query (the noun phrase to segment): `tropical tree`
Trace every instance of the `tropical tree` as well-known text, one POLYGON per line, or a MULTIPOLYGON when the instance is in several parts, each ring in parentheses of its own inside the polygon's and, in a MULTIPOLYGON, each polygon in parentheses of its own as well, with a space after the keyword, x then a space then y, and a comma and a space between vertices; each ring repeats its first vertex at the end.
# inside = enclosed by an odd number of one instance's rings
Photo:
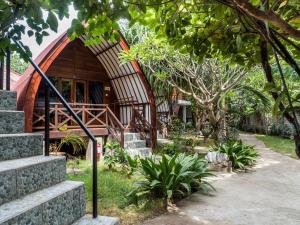
MULTIPOLYGON (((197 56, 201 59, 205 57, 213 57, 217 54, 232 61, 245 65, 251 66, 261 63, 266 79, 270 86, 274 86, 275 80, 270 62, 275 59, 279 71, 281 66, 280 59, 284 60, 300 77, 300 69, 295 59, 300 53, 300 49, 298 45, 300 40, 300 32, 299 13, 300 5, 297 0, 271 0, 267 1, 263 0, 259 1, 255 0, 205 0, 193 1, 176 0, 166 1, 145 1, 131 2, 131 14, 134 20, 152 27, 158 33, 167 37, 170 43, 187 51, 197 56)), ((281 70, 280 77, 283 89, 279 93, 278 89, 269 88, 269 91, 274 99, 278 104, 279 109, 284 116, 294 127, 296 131, 295 140, 297 153, 300 158, 300 126, 295 112, 295 108, 288 89, 285 83, 285 76, 281 70), (288 101, 282 102, 280 96, 285 95, 288 101)))
POLYGON ((221 142, 226 134, 224 133, 225 129, 225 107, 224 98, 229 91, 235 88, 246 74, 246 70, 241 67, 226 65, 226 62, 221 63, 220 61, 213 59, 206 59, 201 63, 193 59, 191 55, 182 53, 175 49, 171 46, 152 37, 146 39, 144 43, 137 44, 131 47, 130 51, 123 54, 122 59, 129 61, 136 58, 140 63, 151 71, 153 76, 154 76, 169 86, 177 90, 186 96, 192 97, 199 108, 205 112, 206 119, 208 119, 213 129, 213 137, 216 141, 221 142))

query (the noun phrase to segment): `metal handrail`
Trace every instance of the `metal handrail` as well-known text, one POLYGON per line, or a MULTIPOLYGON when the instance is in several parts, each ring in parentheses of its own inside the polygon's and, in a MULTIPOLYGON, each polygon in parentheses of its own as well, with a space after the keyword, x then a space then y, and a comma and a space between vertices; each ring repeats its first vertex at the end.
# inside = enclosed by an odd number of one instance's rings
POLYGON ((93 185, 93 218, 97 218, 97 141, 95 137, 89 129, 85 127, 83 123, 68 103, 55 87, 52 83, 39 67, 31 58, 27 55, 23 45, 18 41, 12 38, 13 42, 21 49, 28 60, 40 76, 41 76, 46 88, 45 103, 45 156, 49 156, 49 125, 50 121, 49 108, 50 101, 49 100, 49 87, 58 98, 63 105, 74 118, 75 120, 81 128, 92 141, 93 143, 93 159, 92 163, 93 171, 92 179, 93 185))

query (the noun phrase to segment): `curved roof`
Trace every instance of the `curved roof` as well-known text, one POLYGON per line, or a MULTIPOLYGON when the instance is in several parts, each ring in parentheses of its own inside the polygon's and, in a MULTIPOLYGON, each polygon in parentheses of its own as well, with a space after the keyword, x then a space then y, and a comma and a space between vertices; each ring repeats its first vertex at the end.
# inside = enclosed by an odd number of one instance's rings
MULTIPOLYGON (((89 46, 88 47, 101 63, 104 67, 111 81, 113 87, 118 99, 125 99, 132 98, 140 103, 150 103, 149 95, 152 95, 148 82, 141 69, 136 61, 129 62, 122 64, 119 59, 119 54, 124 50, 128 50, 128 45, 120 33, 120 41, 111 42, 104 39, 103 38, 100 44, 89 46)), ((47 69, 42 69, 42 62, 51 60, 51 54, 53 54, 58 45, 65 45, 70 42, 65 32, 51 43, 35 60, 45 73, 47 69)), ((12 89, 18 91, 19 101, 24 102, 20 96, 24 96, 25 93, 30 80, 35 70, 31 65, 25 72, 20 81, 13 85, 12 89)), ((83 41, 87 38, 84 35, 79 38, 83 41)))
MULTIPOLYGON (((123 51, 129 50, 129 46, 120 32, 118 32, 120 37, 119 41, 112 42, 102 39, 102 43, 91 46, 87 46, 90 50, 97 58, 103 66, 110 79, 110 81, 118 100, 120 101, 124 99, 133 99, 139 103, 145 103, 148 105, 147 109, 147 119, 154 127, 156 122, 156 113, 154 97, 149 84, 137 61, 133 61, 122 64, 119 59, 119 54, 123 51)), ((19 80, 19 81, 12 86, 13 90, 17 91, 18 99, 18 109, 25 111, 27 118, 31 118, 34 105, 35 98, 41 78, 31 65, 19 80)), ((70 40, 65 32, 52 42, 35 60, 36 64, 38 64, 42 71, 47 74, 47 71, 55 59, 71 41, 70 40)), ((83 35, 79 38, 83 41, 87 38, 83 35)))
MULTIPOLYGON (((119 59, 119 55, 122 51, 127 49, 127 44, 121 40, 120 42, 113 42, 105 41, 103 38, 101 43, 97 45, 89 46, 88 47, 98 59, 104 67, 111 81, 111 85, 112 85, 114 89, 118 99, 122 99, 135 98, 136 101, 140 103, 149 103, 149 98, 146 90, 145 83, 143 83, 139 74, 143 74, 135 61, 122 64, 119 59)), ((80 38, 83 41, 85 41, 85 35, 80 38)))

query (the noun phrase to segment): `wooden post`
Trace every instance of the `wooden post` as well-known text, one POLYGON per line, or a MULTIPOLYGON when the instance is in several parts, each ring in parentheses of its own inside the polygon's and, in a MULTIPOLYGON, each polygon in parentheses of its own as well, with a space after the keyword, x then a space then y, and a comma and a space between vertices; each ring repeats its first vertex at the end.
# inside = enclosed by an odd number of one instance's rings
POLYGON ((55 130, 58 130, 59 126, 58 128, 59 121, 58 114, 58 105, 56 102, 54 106, 54 111, 55 115, 54 118, 54 122, 55 130))

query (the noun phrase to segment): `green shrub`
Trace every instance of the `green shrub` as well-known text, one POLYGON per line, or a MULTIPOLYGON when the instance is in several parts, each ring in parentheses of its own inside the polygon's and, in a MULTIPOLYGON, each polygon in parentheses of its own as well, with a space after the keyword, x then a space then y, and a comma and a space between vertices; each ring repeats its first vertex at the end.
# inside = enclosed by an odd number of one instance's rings
POLYGON ((86 149, 86 141, 80 136, 76 134, 70 134, 61 139, 60 143, 57 148, 59 152, 63 147, 64 146, 72 146, 73 152, 73 154, 78 154, 82 152, 82 151, 86 149))
POLYGON ((179 143, 175 142, 177 143, 169 143, 161 145, 157 150, 158 153, 162 154, 166 154, 170 156, 172 156, 178 153, 180 153, 180 148, 179 143))
POLYGON ((252 166, 256 163, 257 158, 259 155, 257 151, 255 150, 253 146, 246 145, 241 142, 243 141, 228 141, 228 142, 214 146, 211 148, 215 151, 221 152, 222 153, 226 153, 232 163, 232 167, 236 169, 245 169, 252 166))
POLYGON ((126 160, 127 155, 126 151, 121 147, 119 143, 115 142, 108 142, 105 147, 106 149, 106 151, 104 157, 104 164, 107 165, 110 170, 118 163, 121 164, 126 164, 127 160, 127 158, 126 160))
POLYGON ((123 172, 127 172, 127 175, 130 176, 139 168, 140 162, 139 156, 131 157, 126 151, 126 150, 121 147, 119 143, 115 142, 111 142, 107 143, 105 147, 106 147, 107 151, 104 156, 104 164, 108 166, 109 170, 113 169, 112 168, 118 164, 122 165, 123 172))
POLYGON ((175 138, 175 139, 179 137, 180 137, 180 136, 183 132, 184 126, 182 122, 178 117, 179 116, 174 115, 172 116, 171 117, 171 121, 168 127, 169 133, 171 138, 175 138))
POLYGON ((203 178, 213 175, 207 171, 207 162, 199 158, 197 154, 194 155, 176 154, 173 156, 163 155, 161 160, 147 159, 140 159, 141 163, 141 169, 145 179, 138 182, 137 184, 137 188, 128 194, 129 197, 137 203, 140 197, 150 196, 156 198, 162 198, 166 201, 171 200, 189 195, 193 191, 201 189, 207 191, 214 189, 210 184, 203 180, 203 178))
POLYGON ((195 129, 194 125, 192 124, 194 123, 188 122, 187 122, 185 126, 185 131, 188 132, 193 132, 195 129))
POLYGON ((192 138, 189 138, 184 140, 185 141, 185 145, 188 146, 193 146, 194 144, 194 140, 192 138))
POLYGON ((132 157, 127 154, 126 156, 127 166, 127 175, 130 176, 137 170, 139 169, 140 165, 140 157, 138 156, 132 157))

